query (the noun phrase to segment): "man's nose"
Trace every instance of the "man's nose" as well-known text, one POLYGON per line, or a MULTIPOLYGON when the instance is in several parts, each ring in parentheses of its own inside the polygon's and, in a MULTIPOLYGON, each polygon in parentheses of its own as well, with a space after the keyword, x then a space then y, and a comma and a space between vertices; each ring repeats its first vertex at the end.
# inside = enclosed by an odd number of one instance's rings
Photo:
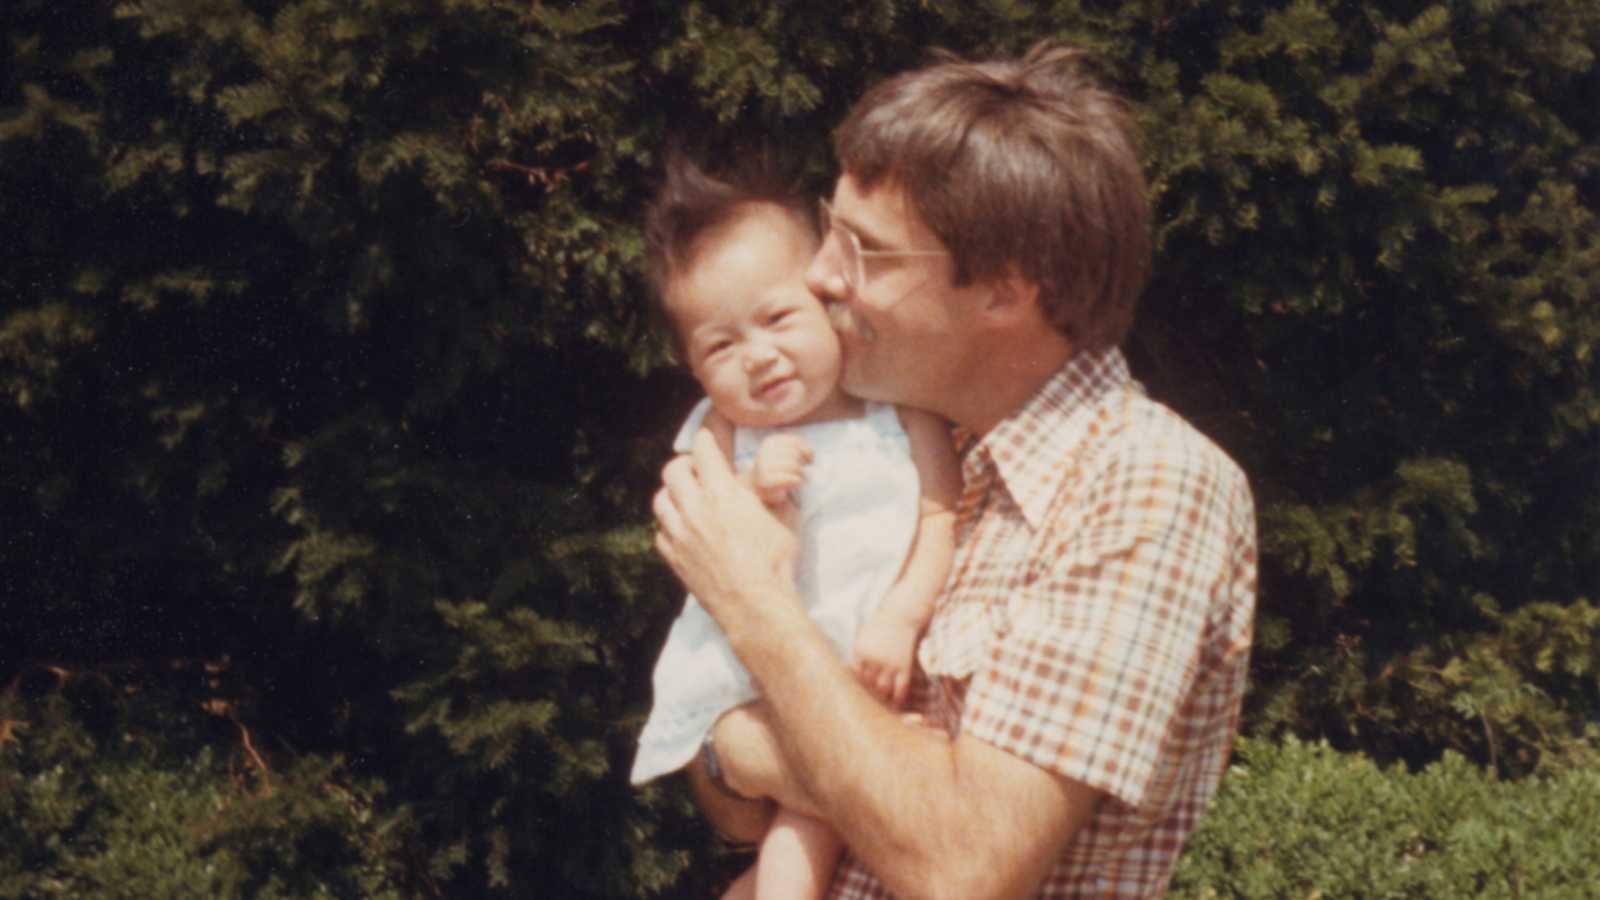
POLYGON ((815 297, 824 302, 843 302, 849 299, 849 286, 843 274, 840 256, 837 250, 833 236, 829 234, 820 246, 807 268, 804 277, 804 282, 807 288, 815 297))

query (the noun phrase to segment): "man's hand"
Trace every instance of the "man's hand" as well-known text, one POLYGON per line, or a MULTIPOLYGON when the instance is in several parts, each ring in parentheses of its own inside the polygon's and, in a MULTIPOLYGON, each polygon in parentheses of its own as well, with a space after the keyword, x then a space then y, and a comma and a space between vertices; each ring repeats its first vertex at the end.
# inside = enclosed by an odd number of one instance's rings
POLYGON ((919 626, 894 616, 881 614, 870 617, 861 627, 854 645, 852 666, 859 681, 892 708, 897 709, 904 705, 909 692, 915 647, 919 636, 919 626))
POLYGON ((814 456, 805 439, 797 434, 778 434, 765 438, 758 447, 752 469, 753 484, 757 493, 769 506, 780 507, 788 502, 792 491, 800 487, 804 481, 806 466, 814 456))
POLYGON ((704 430, 695 439, 691 452, 671 460, 663 471, 663 487, 654 497, 653 508, 658 526, 655 548, 731 639, 751 607, 759 601, 786 595, 794 599, 795 611, 802 615, 793 585, 793 568, 799 541, 752 492, 739 482, 712 436, 704 430))

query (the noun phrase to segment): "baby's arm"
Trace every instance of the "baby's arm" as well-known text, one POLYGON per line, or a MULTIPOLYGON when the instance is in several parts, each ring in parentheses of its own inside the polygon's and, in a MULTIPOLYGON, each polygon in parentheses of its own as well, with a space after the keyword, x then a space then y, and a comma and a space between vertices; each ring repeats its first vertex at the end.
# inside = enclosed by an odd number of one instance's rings
MULTIPOLYGON (((756 457, 751 468, 739 473, 737 477, 771 508, 781 513, 786 511, 792 499, 792 492, 804 482, 806 465, 812 460, 812 452, 803 437, 791 434, 779 434, 765 438, 757 449, 756 457)), ((702 427, 710 431, 731 467, 734 463, 734 426, 713 408, 705 417, 702 427)))
POLYGON ((905 702, 910 684, 916 642, 933 612, 934 602, 945 583, 954 554, 955 507, 961 491, 960 467, 945 422, 928 412, 901 408, 899 414, 910 443, 910 451, 920 479, 919 522, 912 547, 900 575, 871 617, 863 625, 854 644, 854 665, 857 676, 867 688, 898 708, 905 702))

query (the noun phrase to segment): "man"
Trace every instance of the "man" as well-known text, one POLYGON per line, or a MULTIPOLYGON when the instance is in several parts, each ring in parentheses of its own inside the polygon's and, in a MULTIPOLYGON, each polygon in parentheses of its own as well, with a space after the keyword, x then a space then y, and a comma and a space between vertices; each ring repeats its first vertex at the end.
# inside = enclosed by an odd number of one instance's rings
POLYGON ((1145 398, 1118 351, 1149 268, 1149 210, 1127 109, 1086 74, 1075 50, 1040 45, 1021 58, 973 64, 951 59, 880 83, 856 105, 835 139, 842 174, 824 210, 826 237, 806 276, 811 290, 837 309, 846 357, 845 387, 855 395, 933 410, 954 423, 964 476, 955 564, 918 652, 923 674, 907 718, 878 704, 836 659, 798 605, 792 584, 793 537, 735 480, 709 442, 667 465, 655 504, 659 551, 717 621, 763 690, 764 700, 723 716, 690 776, 708 817, 734 838, 760 833, 770 798, 815 812, 839 830, 850 850, 834 882, 832 897, 1149 897, 1163 893, 1179 851, 1214 792, 1231 745, 1245 679, 1255 596, 1254 516, 1246 481, 1224 454, 1169 410, 1145 398))

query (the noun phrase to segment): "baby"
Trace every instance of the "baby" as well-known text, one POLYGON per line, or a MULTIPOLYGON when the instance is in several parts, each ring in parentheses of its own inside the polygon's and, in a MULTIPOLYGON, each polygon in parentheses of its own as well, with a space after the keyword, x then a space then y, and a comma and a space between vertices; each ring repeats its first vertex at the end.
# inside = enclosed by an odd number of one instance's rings
MULTIPOLYGON (((953 507, 959 495, 959 469, 944 422, 926 413, 858 400, 840 390, 841 346, 822 304, 806 289, 802 278, 819 245, 808 201, 756 162, 717 178, 676 157, 647 217, 646 249, 651 279, 673 328, 680 354, 707 394, 678 433, 675 448, 684 453, 700 429, 708 430, 748 485, 798 533, 800 547, 795 581, 813 620, 867 688, 896 708, 906 701, 916 644, 947 574, 953 552, 953 507)), ((654 672, 654 706, 641 735, 631 780, 638 785, 691 763, 722 713, 757 698, 757 689, 710 617, 691 596, 673 626, 654 672)), ((780 808, 761 843, 757 863, 731 885, 726 898, 816 898, 827 889, 842 845, 829 825, 792 810, 780 808)))

